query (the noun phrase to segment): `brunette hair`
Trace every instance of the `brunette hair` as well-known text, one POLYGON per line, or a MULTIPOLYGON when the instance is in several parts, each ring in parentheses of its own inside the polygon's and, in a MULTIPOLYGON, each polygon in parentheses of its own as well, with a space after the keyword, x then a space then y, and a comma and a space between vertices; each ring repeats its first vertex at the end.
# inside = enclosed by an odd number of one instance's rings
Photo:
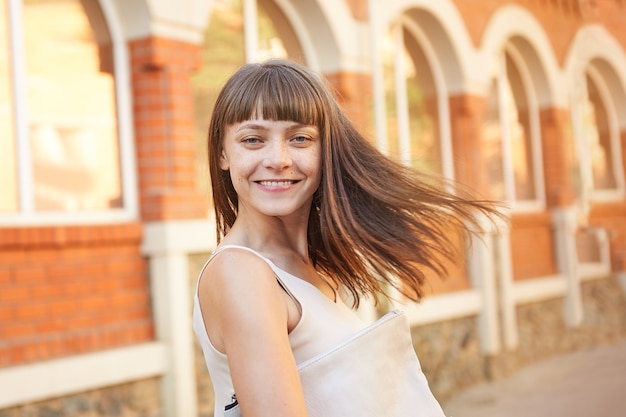
POLYGON ((444 259, 453 260, 458 250, 449 232, 453 230, 463 235, 475 229, 477 212, 492 214, 496 211, 491 204, 459 194, 458 187, 451 191, 450 184, 440 180, 434 180, 384 156, 354 127, 341 110, 326 83, 316 74, 307 68, 289 61, 273 60, 264 63, 243 65, 227 82, 218 96, 211 119, 208 136, 209 164, 217 226, 218 243, 234 224, 237 215, 238 199, 228 172, 220 170, 219 163, 225 127, 258 116, 272 120, 287 120, 316 126, 319 130, 322 148, 321 183, 314 196, 309 218, 308 235, 309 254, 313 263, 320 272, 331 277, 350 291, 357 306, 361 295, 386 295, 385 281, 409 298, 418 301, 423 295, 426 268, 443 276, 446 271, 444 259))

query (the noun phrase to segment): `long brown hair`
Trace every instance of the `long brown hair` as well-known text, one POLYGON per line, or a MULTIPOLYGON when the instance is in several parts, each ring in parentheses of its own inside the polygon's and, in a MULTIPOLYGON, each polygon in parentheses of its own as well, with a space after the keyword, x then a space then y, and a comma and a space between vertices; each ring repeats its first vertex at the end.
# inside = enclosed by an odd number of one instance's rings
POLYGON ((309 69, 288 61, 274 60, 259 64, 248 64, 242 67, 228 80, 217 99, 210 123, 208 138, 209 161, 217 226, 218 243, 234 224, 237 215, 238 199, 228 173, 220 169, 219 160, 225 127, 258 116, 273 120, 287 120, 318 126, 322 145, 322 173, 320 187, 315 193, 309 218, 308 235, 309 254, 313 263, 319 271, 344 285, 351 293, 357 305, 361 295, 386 294, 384 282, 389 283, 408 298, 418 301, 422 296, 426 268, 442 276, 446 273, 445 259, 452 260, 457 252, 455 236, 449 236, 450 230, 463 235, 475 229, 477 212, 492 214, 497 212, 490 203, 473 199, 466 192, 463 196, 456 185, 453 191, 446 191, 452 184, 417 172, 384 156, 354 127, 341 110, 325 82, 309 69))

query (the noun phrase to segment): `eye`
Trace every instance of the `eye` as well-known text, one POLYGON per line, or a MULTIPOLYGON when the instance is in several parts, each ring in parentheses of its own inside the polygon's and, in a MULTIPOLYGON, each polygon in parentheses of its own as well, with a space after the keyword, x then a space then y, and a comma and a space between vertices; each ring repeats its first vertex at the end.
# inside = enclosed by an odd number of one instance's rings
POLYGON ((246 145, 256 145, 261 143, 261 139, 258 137, 252 136, 248 136, 250 137, 245 137, 241 139, 241 142, 246 145))
POLYGON ((292 139, 293 142, 301 144, 305 143, 311 139, 307 136, 302 135, 298 135, 293 138, 292 139))

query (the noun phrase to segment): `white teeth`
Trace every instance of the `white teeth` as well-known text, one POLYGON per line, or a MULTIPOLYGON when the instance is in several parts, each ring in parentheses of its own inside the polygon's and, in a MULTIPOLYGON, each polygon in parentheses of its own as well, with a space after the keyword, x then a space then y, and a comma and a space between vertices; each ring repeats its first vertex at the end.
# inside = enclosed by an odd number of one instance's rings
POLYGON ((291 185, 294 182, 292 181, 260 181, 259 183, 264 186, 273 187, 278 187, 291 185))

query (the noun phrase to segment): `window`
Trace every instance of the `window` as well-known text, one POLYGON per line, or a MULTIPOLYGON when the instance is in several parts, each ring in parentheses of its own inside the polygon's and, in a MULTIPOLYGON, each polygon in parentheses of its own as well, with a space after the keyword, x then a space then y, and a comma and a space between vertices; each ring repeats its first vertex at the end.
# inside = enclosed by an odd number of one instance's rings
POLYGON ((624 193, 624 184, 619 136, 619 128, 610 91, 601 74, 593 66, 589 66, 578 85, 579 92, 572 106, 572 121, 574 130, 576 153, 580 161, 579 168, 580 188, 577 195, 585 205, 587 200, 598 201, 621 199, 624 193))
POLYGON ((543 204, 542 173, 539 152, 538 113, 529 76, 523 61, 512 47, 500 56, 487 97, 487 110, 483 130, 483 148, 486 156, 488 177, 492 198, 511 201, 514 210, 540 208, 543 204))
POLYGON ((258 0, 258 40, 259 54, 256 59, 260 61, 272 58, 285 58, 305 64, 304 54, 298 42, 298 38, 287 17, 277 5, 272 0, 258 0))
POLYGON ((382 63, 384 70, 384 81, 386 101, 387 130, 389 139, 388 147, 389 155, 415 168, 432 173, 444 174, 443 158, 439 108, 439 93, 431 66, 434 62, 434 58, 428 56, 427 51, 422 45, 425 40, 418 41, 419 34, 414 33, 417 29, 412 25, 399 24, 390 31, 383 45, 382 63))
POLYGON ((125 207, 125 195, 123 191, 116 88, 113 43, 98 0, 23 0, 4 0, 0 33, 0 48, 7 49, 7 61, 0 62, 0 83, 5 84, 12 74, 15 80, 11 95, 1 95, 0 112, 3 139, 0 160, 2 185, 12 184, 15 189, 14 196, 0 206, 1 214, 46 216, 54 213, 77 216, 105 211, 122 211, 125 207), (7 29, 7 21, 13 23, 7 29))

